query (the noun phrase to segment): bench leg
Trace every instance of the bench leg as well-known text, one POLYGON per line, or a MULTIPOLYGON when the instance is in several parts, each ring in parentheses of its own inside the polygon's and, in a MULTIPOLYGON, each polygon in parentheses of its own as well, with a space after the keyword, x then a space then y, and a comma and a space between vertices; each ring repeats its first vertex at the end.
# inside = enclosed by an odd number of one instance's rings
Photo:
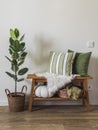
POLYGON ((88 87, 88 83, 86 79, 83 81, 83 84, 85 96, 83 99, 83 101, 87 111, 90 109, 89 98, 88 87))
POLYGON ((28 109, 31 113, 32 109, 33 99, 34 98, 33 95, 34 97, 34 92, 35 80, 32 79, 32 84, 30 96, 29 101, 29 105, 28 109))

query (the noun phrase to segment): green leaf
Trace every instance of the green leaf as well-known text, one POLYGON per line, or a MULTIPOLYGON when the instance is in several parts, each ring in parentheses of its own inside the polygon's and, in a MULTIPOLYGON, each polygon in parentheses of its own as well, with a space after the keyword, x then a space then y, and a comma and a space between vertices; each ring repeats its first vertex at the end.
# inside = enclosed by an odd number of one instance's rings
POLYGON ((28 70, 28 68, 24 68, 18 71, 18 75, 24 75, 28 70))
POLYGON ((9 50, 10 55, 12 55, 13 51, 10 47, 9 50))
POLYGON ((8 47, 11 48, 13 51, 18 52, 19 52, 19 41, 17 40, 15 41, 13 41, 15 42, 8 47))
POLYGON ((10 35, 13 40, 17 40, 17 37, 16 37, 14 32, 13 29, 10 29, 10 35))
POLYGON ((19 79, 18 78, 17 82, 23 81, 25 79, 23 78, 19 79))
POLYGON ((14 51, 15 53, 16 49, 14 46, 10 45, 9 47, 13 53, 14 51))
POLYGON ((24 60, 21 60, 18 64, 18 66, 22 65, 24 62, 24 60))
POLYGON ((28 52, 24 52, 20 55, 23 57, 26 57, 27 53, 28 52))
POLYGON ((19 41, 22 41, 24 38, 25 34, 23 35, 22 36, 19 41))
POLYGON ((18 65, 12 64, 11 69, 15 72, 17 72, 19 68, 18 65))
POLYGON ((18 53, 20 50, 20 45, 18 40, 16 40, 15 43, 14 47, 18 53))
POLYGON ((11 45, 14 45, 15 42, 10 36, 9 41, 11 45))
POLYGON ((5 72, 6 74, 15 80, 16 78, 16 76, 15 75, 10 73, 11 72, 5 72))
POLYGON ((19 45, 19 49, 21 52, 24 48, 25 47, 25 43, 24 42, 19 45))
POLYGON ((13 53, 12 55, 12 59, 16 60, 17 59, 19 58, 19 54, 17 53, 13 53))
POLYGON ((19 62, 20 60, 20 62, 25 60, 25 58, 20 56, 18 60, 19 62))
POLYGON ((6 56, 5 55, 6 59, 8 59, 11 63, 12 61, 12 60, 6 56))
POLYGON ((12 64, 17 65, 17 60, 14 60, 13 59, 12 64))
POLYGON ((15 27, 14 33, 17 39, 19 36, 19 30, 16 28, 15 27))
POLYGON ((18 60, 19 61, 21 62, 22 60, 24 63, 25 57, 26 59, 27 52, 23 52, 20 56, 18 60))

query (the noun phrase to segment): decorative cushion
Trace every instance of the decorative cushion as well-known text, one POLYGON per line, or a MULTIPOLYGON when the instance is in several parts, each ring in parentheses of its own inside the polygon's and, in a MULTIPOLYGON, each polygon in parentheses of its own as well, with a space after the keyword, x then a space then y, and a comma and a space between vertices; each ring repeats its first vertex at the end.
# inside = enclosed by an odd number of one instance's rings
MULTIPOLYGON (((77 51, 73 62, 72 71, 73 74, 78 74, 82 76, 87 76, 88 74, 88 68, 91 55, 92 52, 88 52, 84 53, 80 52, 81 53, 78 52, 77 51)), ((67 51, 69 52, 73 52, 75 51, 69 50, 67 51)))
POLYGON ((73 52, 69 52, 71 53, 67 52, 68 53, 61 52, 60 53, 51 51, 50 53, 50 57, 48 58, 50 58, 49 71, 51 73, 53 73, 63 75, 71 75, 72 73, 72 65, 74 54, 73 52))

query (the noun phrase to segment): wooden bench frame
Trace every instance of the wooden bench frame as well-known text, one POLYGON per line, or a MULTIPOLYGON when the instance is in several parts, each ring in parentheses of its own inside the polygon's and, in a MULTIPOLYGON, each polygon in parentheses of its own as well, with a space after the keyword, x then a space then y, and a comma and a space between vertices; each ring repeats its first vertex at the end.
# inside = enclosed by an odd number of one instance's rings
MULTIPOLYGON (((36 84, 36 83, 40 82, 44 82, 42 83, 47 82, 47 79, 45 77, 41 77, 37 76, 34 74, 28 74, 27 78, 32 80, 31 92, 30 93, 29 103, 28 110, 31 111, 32 111, 32 105, 34 100, 48 100, 46 101, 51 100, 51 101, 54 100, 54 101, 57 100, 55 101, 60 100, 64 100, 62 101, 66 100, 65 101, 67 100, 64 98, 55 97, 47 98, 43 98, 35 97, 34 92, 34 88, 36 84)), ((83 98, 83 103, 88 111, 90 107, 89 101, 88 86, 88 80, 92 79, 92 77, 91 76, 85 77, 78 76, 71 82, 79 82, 83 84, 83 88, 85 95, 86 96, 83 96, 82 100, 83 98)))

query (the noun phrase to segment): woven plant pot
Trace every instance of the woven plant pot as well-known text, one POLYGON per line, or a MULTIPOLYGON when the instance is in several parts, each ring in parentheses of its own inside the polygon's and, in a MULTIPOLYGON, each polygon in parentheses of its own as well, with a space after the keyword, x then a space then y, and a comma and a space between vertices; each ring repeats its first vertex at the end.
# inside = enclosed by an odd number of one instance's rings
POLYGON ((9 93, 11 92, 7 89, 5 89, 6 94, 8 99, 9 108, 10 112, 19 112, 24 110, 25 100, 25 93, 23 93, 23 89, 26 88, 27 91, 27 87, 25 86, 24 85, 21 92, 17 92, 15 96, 15 93, 9 93))

